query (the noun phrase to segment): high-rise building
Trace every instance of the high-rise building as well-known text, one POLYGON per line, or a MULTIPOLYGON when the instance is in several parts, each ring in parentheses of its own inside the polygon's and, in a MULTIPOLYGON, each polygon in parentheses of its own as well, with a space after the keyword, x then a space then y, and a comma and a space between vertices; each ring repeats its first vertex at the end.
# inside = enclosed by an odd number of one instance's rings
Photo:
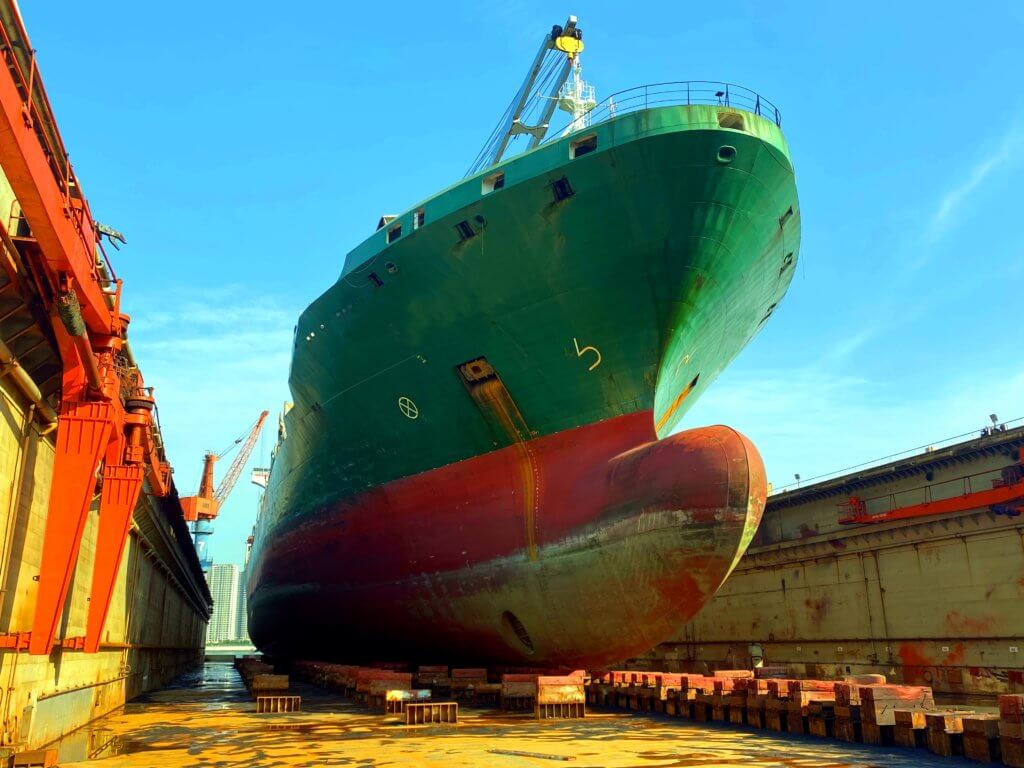
POLYGON ((210 590, 213 600, 213 610, 208 627, 207 636, 207 643, 215 643, 229 641, 235 639, 237 628, 237 621, 239 582, 239 567, 234 564, 213 564, 207 573, 210 590))
POLYGON ((249 643, 247 616, 247 605, 246 582, 247 574, 245 569, 240 571, 238 591, 236 626, 234 639, 243 642, 249 643))

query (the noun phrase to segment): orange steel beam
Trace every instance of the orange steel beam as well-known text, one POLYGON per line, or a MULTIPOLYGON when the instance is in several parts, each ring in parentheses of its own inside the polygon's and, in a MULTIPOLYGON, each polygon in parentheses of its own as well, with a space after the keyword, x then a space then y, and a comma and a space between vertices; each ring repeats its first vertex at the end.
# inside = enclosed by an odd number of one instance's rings
POLYGON ((90 330, 96 333, 110 334, 116 330, 98 278, 95 253, 96 243, 94 226, 86 201, 71 196, 68 180, 58 180, 26 111, 28 107, 13 77, 0 77, 0 163, 42 252, 51 277, 66 271, 73 281, 75 291, 81 300, 83 315, 90 330))
POLYGON ((28 650, 31 632, 18 632, 0 636, 0 649, 11 650, 18 652, 28 650))
POLYGON ((858 497, 850 497, 848 504, 853 513, 839 518, 840 524, 856 524, 884 522, 994 507, 1024 508, 1024 473, 1018 467, 1024 468, 1024 449, 1022 449, 1022 461, 1020 465, 1012 465, 1004 471, 1004 478, 1010 477, 1010 481, 1000 481, 989 489, 967 492, 958 496, 895 508, 886 512, 875 514, 867 513, 864 501, 858 497))
POLYGON ((202 499, 213 499, 214 493, 214 465, 219 457, 215 454, 211 452, 207 452, 204 457, 204 466, 198 494, 202 499))
POLYGON ((52 483, 44 537, 43 551, 38 580, 38 589, 29 652, 35 655, 49 655, 75 565, 94 485, 97 465, 110 439, 112 404, 105 402, 64 403, 59 414, 52 483))
MULTIPOLYGON (((39 583, 29 649, 31 654, 50 654, 77 560, 86 518, 96 485, 100 457, 105 455, 100 511, 101 519, 89 622, 91 647, 97 647, 131 518, 144 477, 155 496, 170 493, 170 468, 154 441, 153 400, 136 372, 132 380, 122 381, 115 359, 123 349, 127 318, 119 312, 121 283, 99 264, 97 229, 70 165, 36 67, 35 57, 16 6, 5 4, 0 13, 0 55, 5 60, 0 77, 0 163, 27 222, 36 247, 24 252, 39 279, 42 297, 50 310, 63 368, 54 468, 38 579, 39 583)), ((79 648, 87 638, 64 639, 62 647, 79 648)))
POLYGON ((141 464, 129 465, 120 463, 123 452, 121 441, 111 442, 104 466, 95 557, 85 640, 85 650, 89 653, 97 652, 127 539, 133 513, 143 485, 143 470, 141 464))
POLYGON ((888 521, 898 520, 985 508, 997 505, 1009 505, 1017 502, 1024 503, 1024 483, 1011 486, 996 487, 992 489, 968 493, 960 496, 898 508, 874 515, 858 513, 841 518, 839 522, 845 524, 889 522, 888 521))

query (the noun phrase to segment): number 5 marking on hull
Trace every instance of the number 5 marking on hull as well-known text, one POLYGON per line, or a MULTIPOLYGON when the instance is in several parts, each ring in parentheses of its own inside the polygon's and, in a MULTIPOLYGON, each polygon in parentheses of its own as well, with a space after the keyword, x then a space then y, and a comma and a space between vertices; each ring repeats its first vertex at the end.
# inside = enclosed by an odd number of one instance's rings
POLYGON ((578 358, 583 356, 586 352, 593 352, 596 356, 596 360, 588 369, 588 371, 592 371, 600 365, 602 361, 601 353, 596 347, 587 345, 581 348, 576 337, 574 337, 573 341, 576 353, 578 358))

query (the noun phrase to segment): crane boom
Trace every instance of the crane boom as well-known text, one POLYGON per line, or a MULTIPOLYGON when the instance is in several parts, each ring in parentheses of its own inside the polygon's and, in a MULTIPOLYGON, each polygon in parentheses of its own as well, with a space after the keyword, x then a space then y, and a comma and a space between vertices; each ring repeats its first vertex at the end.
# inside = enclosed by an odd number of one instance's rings
POLYGON ((525 80, 483 148, 476 157, 467 174, 472 175, 501 161, 512 142, 521 134, 529 137, 528 150, 536 147, 546 135, 562 87, 566 82, 573 68, 573 62, 579 52, 583 50, 582 35, 575 16, 570 16, 564 26, 555 25, 549 33, 545 35, 525 80))
MULTIPOLYGON (((233 461, 225 476, 214 491, 214 463, 228 452, 217 454, 208 451, 204 457, 204 467, 199 490, 196 494, 181 499, 184 519, 189 523, 200 564, 205 573, 212 564, 207 549, 208 538, 213 532, 213 521, 217 516, 221 506, 233 489, 254 447, 269 412, 264 410, 250 429, 238 454, 233 461)), ((244 440, 240 437, 232 445, 237 445, 244 440)))
POLYGON ((215 491, 214 498, 218 505, 222 504, 231 492, 235 485, 252 451, 264 423, 270 412, 264 409, 250 431, 243 446, 229 468, 227 473, 215 491))

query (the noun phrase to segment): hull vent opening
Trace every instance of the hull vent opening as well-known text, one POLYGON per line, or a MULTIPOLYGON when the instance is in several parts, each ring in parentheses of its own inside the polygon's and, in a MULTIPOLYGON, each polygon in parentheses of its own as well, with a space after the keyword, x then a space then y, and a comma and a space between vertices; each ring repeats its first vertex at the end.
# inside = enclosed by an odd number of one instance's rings
POLYGON ((555 202, 559 202, 571 197, 575 194, 567 177, 563 177, 553 182, 551 186, 555 202))
POLYGON ((717 161, 722 164, 730 164, 736 157, 737 152, 734 146, 724 145, 718 149, 716 157, 717 161))
POLYGON ((718 117, 719 127, 737 130, 745 131, 745 123, 743 115, 731 112, 719 112, 718 117))
POLYGON ((455 225, 455 229, 461 241, 463 242, 475 236, 476 232, 475 231, 468 221, 463 220, 455 225))
POLYGON ((509 611, 505 611, 502 615, 502 627, 504 632, 511 639, 516 640, 521 650, 530 655, 534 655, 535 649, 531 639, 525 627, 518 617, 513 613, 509 611))
POLYGON ((596 150, 598 145, 596 134, 591 134, 571 142, 570 147, 570 155, 571 159, 579 158, 596 150))
POLYGON ((505 187, 505 176, 504 172, 498 172, 482 178, 482 194, 487 194, 505 187))

